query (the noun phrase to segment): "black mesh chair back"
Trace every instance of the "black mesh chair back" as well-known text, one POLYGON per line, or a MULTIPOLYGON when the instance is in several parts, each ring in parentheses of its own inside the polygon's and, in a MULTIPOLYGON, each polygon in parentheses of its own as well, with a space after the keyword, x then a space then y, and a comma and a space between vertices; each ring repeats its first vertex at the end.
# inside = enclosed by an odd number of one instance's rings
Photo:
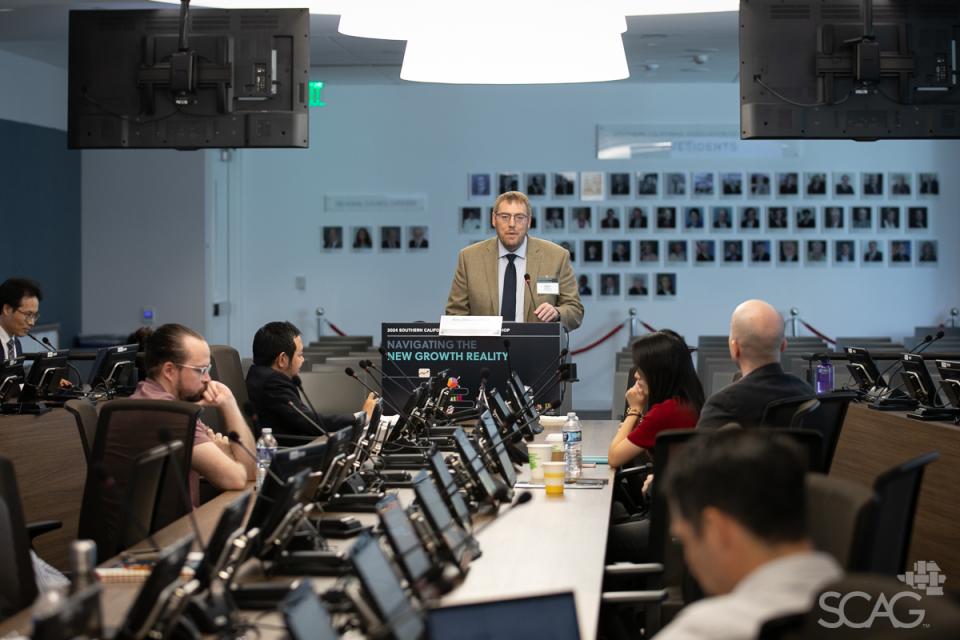
POLYGON ((922 483, 925 466, 939 458, 939 452, 934 451, 913 458, 881 474, 874 483, 875 503, 872 520, 864 529, 863 542, 859 545, 860 551, 854 570, 891 576, 903 573, 906 567, 907 555, 911 539, 916 506, 922 483))
POLYGON ((693 429, 672 429, 661 432, 656 436, 653 463, 654 480, 651 494, 649 549, 648 561, 664 563, 671 544, 669 509, 665 493, 662 488, 666 473, 670 460, 678 454, 689 440, 698 435, 704 435, 704 432, 693 429))
POLYGON ((803 426, 802 422, 810 414, 809 401, 815 398, 812 394, 785 398, 769 402, 764 410, 760 426, 764 427, 787 428, 797 428, 803 426), (798 411, 800 412, 800 425, 796 421, 798 411), (806 411, 800 411, 802 407, 806 411))
POLYGON ((0 621, 30 606, 38 595, 30 552, 30 544, 13 465, 8 459, 0 457, 0 538, 3 542, 0 546, 0 621))
MULTIPOLYGON (((84 491, 79 523, 78 537, 96 540, 99 549, 106 549, 118 544, 124 529, 124 522, 128 517, 123 501, 129 492, 138 457, 163 443, 178 441, 183 443, 179 453, 172 456, 161 481, 150 532, 160 529, 186 514, 191 508, 189 497, 190 488, 188 480, 197 418, 200 408, 196 404, 176 401, 120 399, 104 403, 100 409, 97 429, 84 491)), ((110 557, 105 551, 100 557, 110 557)))
POLYGON ((859 395, 855 392, 845 392, 841 391, 818 395, 817 399, 820 404, 819 408, 805 420, 804 428, 816 430, 821 434, 823 441, 823 460, 822 467, 825 473, 829 471, 841 433, 850 402, 859 395))
MULTIPOLYGON (((240 356, 237 350, 227 345, 210 345, 212 366, 211 378, 221 382, 229 388, 235 397, 238 406, 242 409, 249 403, 249 399, 240 356)), ((249 426, 253 428, 251 419, 244 410, 244 416, 249 426)))
POLYGON ((869 523, 875 502, 873 489, 856 482, 819 473, 808 473, 806 477, 806 508, 807 530, 815 549, 829 553, 844 569, 851 569, 865 526, 869 523))
POLYGON ((134 460, 124 504, 129 510, 119 534, 115 547, 101 550, 105 557, 110 557, 129 547, 133 546, 145 538, 147 534, 156 530, 153 520, 156 514, 161 487, 166 474, 173 471, 168 467, 171 456, 180 455, 183 447, 182 441, 173 442, 156 446, 137 456, 134 460))
POLYGON ((96 433, 98 416, 96 407, 90 402, 84 399, 76 399, 67 401, 64 405, 64 409, 73 415, 77 425, 79 434, 86 460, 89 464, 92 448, 96 433))

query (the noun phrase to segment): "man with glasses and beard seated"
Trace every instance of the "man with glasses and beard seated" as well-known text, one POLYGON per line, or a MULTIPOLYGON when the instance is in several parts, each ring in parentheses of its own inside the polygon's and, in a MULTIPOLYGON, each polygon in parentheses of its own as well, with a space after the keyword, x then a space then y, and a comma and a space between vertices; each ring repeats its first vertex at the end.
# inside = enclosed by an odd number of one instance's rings
POLYGON ((222 413, 225 433, 236 432, 239 436, 240 443, 233 443, 223 435, 215 432, 198 419, 196 426, 189 478, 191 497, 195 507, 198 503, 198 484, 200 474, 219 490, 241 490, 255 478, 255 461, 242 448, 252 451, 255 447, 253 436, 230 389, 226 385, 210 378, 211 358, 209 345, 199 333, 179 324, 166 324, 159 327, 146 341, 145 360, 147 379, 139 383, 131 399, 184 401, 217 408, 222 413))

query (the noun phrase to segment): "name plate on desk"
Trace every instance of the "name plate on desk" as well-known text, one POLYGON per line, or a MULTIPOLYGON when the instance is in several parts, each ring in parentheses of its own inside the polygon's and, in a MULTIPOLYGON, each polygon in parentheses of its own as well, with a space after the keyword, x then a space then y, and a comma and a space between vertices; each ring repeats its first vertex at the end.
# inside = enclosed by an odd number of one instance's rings
POLYGON ((441 316, 439 331, 439 336, 493 336, 498 337, 502 335, 502 316, 456 316, 441 316))

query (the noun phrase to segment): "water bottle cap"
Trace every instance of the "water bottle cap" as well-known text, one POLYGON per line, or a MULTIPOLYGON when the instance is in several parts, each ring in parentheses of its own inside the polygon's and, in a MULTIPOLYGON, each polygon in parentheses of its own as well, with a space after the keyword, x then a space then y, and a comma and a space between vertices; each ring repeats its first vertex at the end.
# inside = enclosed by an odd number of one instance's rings
POLYGON ((577 418, 576 413, 571 411, 572 412, 568 412, 567 417, 570 418, 577 418))
POLYGON ((262 428, 262 434, 265 435, 272 435, 272 428, 271 428, 266 427, 262 428))

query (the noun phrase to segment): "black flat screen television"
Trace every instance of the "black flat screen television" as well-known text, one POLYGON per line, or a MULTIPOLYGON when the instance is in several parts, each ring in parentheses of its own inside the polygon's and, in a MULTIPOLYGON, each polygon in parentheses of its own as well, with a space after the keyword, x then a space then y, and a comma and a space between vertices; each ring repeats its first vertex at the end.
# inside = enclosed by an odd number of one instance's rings
POLYGON ((863 139, 960 138, 960 75, 957 46, 960 35, 960 2, 922 2, 908 0, 740 0, 740 55, 741 137, 745 139, 863 139))
POLYGON ((187 148, 308 147, 309 14, 306 9, 219 10, 191 8, 188 14, 186 52, 180 50, 180 12, 176 10, 111 10, 71 11, 69 23, 68 116, 68 147, 75 149, 106 148, 187 148))

